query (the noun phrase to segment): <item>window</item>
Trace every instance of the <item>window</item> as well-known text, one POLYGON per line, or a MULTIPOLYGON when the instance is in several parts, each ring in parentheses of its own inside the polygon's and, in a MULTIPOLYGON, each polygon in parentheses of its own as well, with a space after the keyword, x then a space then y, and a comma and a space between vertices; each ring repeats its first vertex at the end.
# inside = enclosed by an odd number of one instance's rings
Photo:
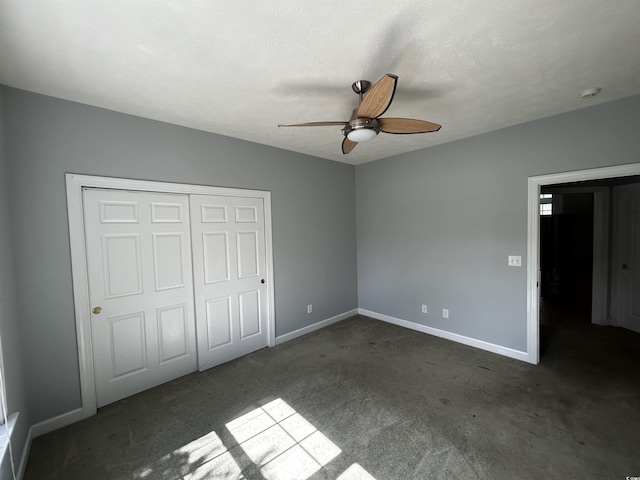
POLYGON ((553 203, 552 205, 553 198, 553 194, 540 194, 540 216, 548 216, 552 215, 553 211, 553 203))
POLYGON ((17 420, 17 412, 11 415, 7 415, 6 391, 3 362, 2 357, 2 346, 0 340, 0 468, 5 460, 5 454, 8 453, 10 463, 11 467, 12 477, 14 480, 17 478, 16 469, 14 462, 11 441, 11 435, 17 420))

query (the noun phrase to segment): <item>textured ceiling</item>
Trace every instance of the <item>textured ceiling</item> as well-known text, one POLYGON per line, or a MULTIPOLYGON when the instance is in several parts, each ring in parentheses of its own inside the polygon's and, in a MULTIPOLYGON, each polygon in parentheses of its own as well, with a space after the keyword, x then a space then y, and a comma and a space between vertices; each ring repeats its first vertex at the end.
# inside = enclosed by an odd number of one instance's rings
POLYGON ((0 83, 30 91, 348 163, 357 164, 455 140, 523 122, 640 93, 640 2, 636 0, 526 0, 402 1, 270 0, 200 1, 0 0, 0 83), (381 135, 342 156, 340 127, 278 128, 277 123, 348 119, 358 100, 349 85, 358 78, 375 81, 388 72, 400 76, 394 101, 385 115, 431 120, 444 126, 439 132, 419 135, 381 135), (602 94, 587 100, 578 97, 580 90, 601 86, 602 94))

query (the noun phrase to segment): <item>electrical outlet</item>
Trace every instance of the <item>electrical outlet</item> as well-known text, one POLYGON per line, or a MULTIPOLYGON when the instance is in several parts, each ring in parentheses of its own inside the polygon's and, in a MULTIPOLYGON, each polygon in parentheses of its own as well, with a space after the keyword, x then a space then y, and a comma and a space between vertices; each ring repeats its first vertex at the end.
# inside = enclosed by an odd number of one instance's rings
POLYGON ((508 255, 508 266, 519 267, 521 267, 521 256, 512 255, 508 255))
POLYGON ((310 305, 307 305, 307 312, 308 314, 312 313, 312 304, 308 304, 310 305))
POLYGON ((428 309, 426 304, 422 304, 422 313, 426 314, 428 313, 428 309))
POLYGON ((449 311, 448 309, 444 309, 443 308, 442 313, 443 318, 449 318, 449 311))

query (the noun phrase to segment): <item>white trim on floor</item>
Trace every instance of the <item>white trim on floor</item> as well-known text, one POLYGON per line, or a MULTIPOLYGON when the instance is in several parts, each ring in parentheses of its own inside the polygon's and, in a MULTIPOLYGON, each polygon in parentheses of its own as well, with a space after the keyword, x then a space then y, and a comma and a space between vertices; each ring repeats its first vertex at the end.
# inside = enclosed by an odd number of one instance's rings
POLYGON ((30 452, 33 437, 32 435, 33 427, 30 427, 28 430, 26 439, 21 458, 20 463, 17 468, 16 477, 17 475, 17 480, 22 480, 24 476, 30 452))
POLYGON ((68 412, 32 425, 30 430, 32 438, 35 438, 71 424, 81 420, 85 418, 84 413, 82 408, 78 408, 68 412))
POLYGON ((83 408, 78 408, 71 411, 43 421, 33 425, 29 428, 25 442, 20 463, 17 469, 16 475, 18 480, 21 480, 24 476, 33 439, 39 436, 44 435, 58 429, 79 421, 85 418, 84 412, 83 408))
POLYGON ((450 332, 401 319, 359 308, 358 311, 359 314, 399 326, 435 336, 480 349, 512 358, 523 361, 528 361, 529 359, 527 352, 517 350, 450 332))
POLYGON ((281 344, 312 332, 338 322, 350 317, 358 314, 358 309, 354 309, 349 311, 348 311, 330 318, 317 322, 313 324, 276 337, 276 345, 281 344))

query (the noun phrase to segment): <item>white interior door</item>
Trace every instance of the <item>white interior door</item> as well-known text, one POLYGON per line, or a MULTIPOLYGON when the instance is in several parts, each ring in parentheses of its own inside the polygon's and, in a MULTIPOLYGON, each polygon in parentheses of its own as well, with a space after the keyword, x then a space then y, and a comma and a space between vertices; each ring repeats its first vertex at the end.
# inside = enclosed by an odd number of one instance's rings
POLYGON ((635 184, 615 188, 615 194, 617 221, 615 234, 617 251, 614 251, 614 266, 617 270, 618 301, 619 325, 640 333, 640 185, 635 184))
POLYGON ((201 371, 268 346, 268 323, 264 200, 260 198, 223 196, 190 195, 194 268, 194 283, 198 348, 198 366, 201 371))
POLYGON ((97 405, 99 407, 194 371, 197 367, 188 196, 120 190, 84 189, 83 194, 87 264, 91 313, 91 332, 97 405))

